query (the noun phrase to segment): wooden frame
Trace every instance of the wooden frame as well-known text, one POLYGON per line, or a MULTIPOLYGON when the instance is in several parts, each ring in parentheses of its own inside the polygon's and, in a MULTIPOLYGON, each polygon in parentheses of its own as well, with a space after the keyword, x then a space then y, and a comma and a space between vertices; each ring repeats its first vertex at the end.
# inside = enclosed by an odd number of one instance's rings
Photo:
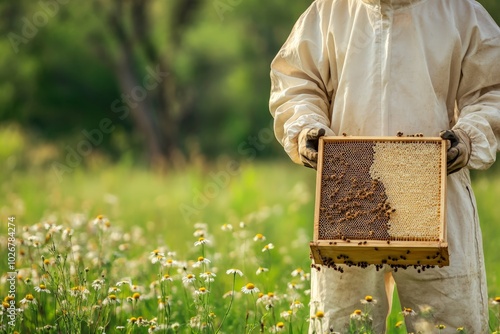
MULTIPOLYGON (((314 217, 314 240, 310 243, 311 255, 316 265, 326 265, 334 267, 338 264, 365 266, 370 264, 381 265, 386 264, 396 267, 419 266, 424 267, 449 265, 448 246, 446 232, 446 205, 445 201, 446 195, 446 142, 438 137, 352 137, 323 137, 319 139, 318 156, 318 165, 316 183, 316 199, 314 217), (439 174, 440 184, 435 186, 439 188, 439 216, 435 224, 439 224, 439 236, 432 240, 398 240, 398 238, 388 238, 384 240, 375 240, 368 238, 347 238, 343 237, 325 239, 319 234, 321 213, 320 206, 322 194, 322 184, 324 169, 324 155, 325 145, 332 143, 346 143, 344 142, 381 143, 396 143, 400 144, 411 143, 427 143, 440 145, 439 154, 440 164, 435 172, 439 174)), ((426 189, 421 189, 423 197, 426 189)), ((404 175, 396 177, 408 177, 404 175)))

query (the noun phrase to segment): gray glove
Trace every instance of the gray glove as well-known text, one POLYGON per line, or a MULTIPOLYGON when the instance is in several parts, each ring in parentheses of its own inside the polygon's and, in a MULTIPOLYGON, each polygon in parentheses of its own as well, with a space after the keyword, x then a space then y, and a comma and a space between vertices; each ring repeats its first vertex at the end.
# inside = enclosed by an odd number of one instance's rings
POLYGON ((442 138, 448 140, 449 145, 447 151, 447 173, 451 174, 456 172, 467 165, 471 154, 471 142, 469 137, 465 131, 458 129, 453 130, 449 130, 441 131, 439 135, 442 138))
POLYGON ((322 128, 308 128, 310 129, 305 129, 300 132, 298 138, 298 149, 301 160, 304 166, 312 168, 317 170, 318 148, 318 144, 319 138, 325 135, 326 130, 322 128))

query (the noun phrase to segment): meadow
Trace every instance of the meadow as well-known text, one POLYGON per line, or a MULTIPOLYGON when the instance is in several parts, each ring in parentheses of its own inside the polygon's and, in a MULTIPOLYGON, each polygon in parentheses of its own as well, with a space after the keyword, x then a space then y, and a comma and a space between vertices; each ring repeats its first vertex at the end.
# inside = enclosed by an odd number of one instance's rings
MULTIPOLYGON (((4 164, 1 176, 0 207, 1 226, 0 245, 2 249, 0 294, 3 298, 0 333, 221 333, 248 333, 269 332, 306 333, 310 322, 320 323, 324 313, 320 309, 312 319, 309 315, 309 290, 310 264, 308 243, 312 239, 315 175, 312 170, 293 165, 287 161, 253 161, 239 164, 228 159, 209 164, 197 159, 184 167, 156 173, 126 161, 115 164, 96 161, 66 173, 61 180, 50 167, 19 167, 13 162, 4 164)), ((500 295, 500 251, 500 211, 497 206, 500 195, 500 176, 496 173, 476 173, 473 179, 483 231, 490 300, 500 295)), ((395 306, 388 323, 389 333, 406 333, 401 308, 395 295, 395 306)), ((368 311, 360 302, 359 318, 353 317, 352 333, 369 332, 368 311)), ((499 305, 491 303, 491 332, 498 330, 499 305)), ((436 334, 442 331, 437 323, 436 334)))

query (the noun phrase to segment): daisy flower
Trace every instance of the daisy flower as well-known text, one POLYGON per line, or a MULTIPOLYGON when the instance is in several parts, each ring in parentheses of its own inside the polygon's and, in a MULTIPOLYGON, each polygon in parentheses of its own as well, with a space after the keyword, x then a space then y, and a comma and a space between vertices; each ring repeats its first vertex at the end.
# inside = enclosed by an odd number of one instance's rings
POLYGON ((230 224, 223 224, 221 228, 224 231, 231 231, 233 228, 234 227, 230 224))
POLYGON ((115 294, 109 294, 105 299, 103 302, 105 304, 119 304, 120 302, 120 301, 115 294))
POLYGON ((304 306, 300 301, 296 300, 294 300, 290 306, 290 307, 292 310, 295 309, 299 309, 303 307, 304 306))
POLYGON ((272 249, 274 249, 274 245, 272 243, 268 243, 270 244, 265 245, 262 250, 262 252, 264 252, 268 251, 272 249))
POLYGON ((302 268, 298 268, 294 270, 293 270, 291 274, 294 277, 299 276, 303 276, 304 274, 304 270, 302 268))
POLYGON ((362 311, 358 309, 356 310, 350 315, 350 319, 357 320, 362 320, 362 311))
POLYGON ((197 240, 194 244, 194 246, 197 246, 207 244, 211 242, 209 240, 204 238, 205 237, 199 237, 198 242, 197 240))
POLYGON ((238 274, 239 276, 243 276, 243 274, 241 270, 232 268, 226 271, 226 274, 230 275, 234 275, 238 274))
POLYGON ((164 274, 161 279, 161 282, 169 281, 171 282, 173 281, 172 277, 168 274, 164 274))
POLYGON ((121 291, 117 286, 112 286, 114 287, 111 287, 108 289, 108 293, 113 293, 115 294, 121 291))
POLYGON ((367 295, 362 301, 361 299, 361 303, 364 304, 376 304, 377 302, 377 300, 372 297, 373 296, 367 295))
POLYGON ((32 304, 36 305, 37 304, 36 300, 33 296, 32 294, 27 294, 21 301, 20 299, 20 304, 24 305, 25 304, 32 304))
POLYGON ((94 289, 95 290, 100 290, 104 284, 104 279, 97 279, 93 281, 91 285, 94 289))
POLYGON ((266 238, 263 234, 259 233, 258 233, 254 236, 253 240, 256 241, 265 241, 266 239, 266 238))
POLYGON ((201 287, 197 290, 195 290, 195 294, 199 295, 203 295, 209 293, 209 290, 204 287, 201 287))
POLYGON ((256 272, 257 276, 258 275, 264 272, 268 272, 269 270, 268 268, 260 267, 259 267, 256 272))
POLYGON ((86 299, 87 295, 91 292, 84 286, 73 286, 70 291, 70 295, 74 297, 81 297, 84 299, 86 299))
POLYGON ((406 317, 407 316, 415 316, 417 313, 411 308, 404 307, 402 312, 400 313, 402 314, 406 317))
POLYGON ((36 291, 40 293, 44 292, 45 293, 50 293, 50 290, 47 289, 45 284, 38 284, 40 285, 34 288, 35 290, 36 291))
POLYGON ((186 284, 187 284, 195 282, 196 278, 197 277, 193 274, 188 274, 182 278, 183 283, 186 284))
POLYGON ((205 282, 212 282, 214 281, 214 277, 217 275, 211 272, 207 271, 208 272, 201 273, 199 276, 205 280, 205 282))
POLYGON ((201 256, 199 258, 198 256, 197 263, 196 261, 193 265, 193 267, 199 267, 204 264, 210 264, 211 261, 210 260, 205 258, 201 256))
POLYGON ((165 260, 165 254, 159 250, 157 249, 156 249, 150 253, 149 258, 153 264, 157 263, 158 262, 163 263, 165 260))
POLYGON ((495 305, 499 305, 500 303, 500 297, 498 296, 494 298, 493 297, 492 304, 495 305))
POLYGON ((241 291, 246 294, 258 293, 260 290, 252 283, 247 283, 246 285, 241 288, 241 291))

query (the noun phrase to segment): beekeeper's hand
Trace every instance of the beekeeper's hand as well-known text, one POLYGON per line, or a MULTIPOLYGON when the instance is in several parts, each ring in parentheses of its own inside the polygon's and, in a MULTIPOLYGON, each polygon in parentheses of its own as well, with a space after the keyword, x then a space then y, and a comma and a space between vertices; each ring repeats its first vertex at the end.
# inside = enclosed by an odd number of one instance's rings
POLYGON ((440 137, 448 141, 447 158, 447 173, 450 174, 454 173, 458 171, 465 166, 466 166, 469 160, 471 152, 471 142, 469 137, 465 131, 458 129, 453 130, 446 130, 440 132, 440 137))
POLYGON ((319 138, 325 135, 326 130, 322 128, 308 128, 310 129, 305 129, 300 132, 298 138, 298 148, 300 157, 302 162, 304 166, 312 168, 317 169, 318 151, 318 144, 319 138))

